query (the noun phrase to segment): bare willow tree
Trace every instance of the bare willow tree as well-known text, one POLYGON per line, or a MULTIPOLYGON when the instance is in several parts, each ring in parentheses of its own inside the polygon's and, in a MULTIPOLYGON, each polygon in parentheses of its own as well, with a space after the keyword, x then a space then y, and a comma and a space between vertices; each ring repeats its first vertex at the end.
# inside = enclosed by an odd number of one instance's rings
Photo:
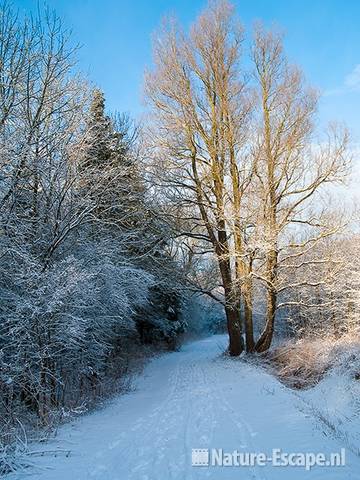
POLYGON ((232 7, 226 2, 212 3, 192 27, 188 37, 172 20, 165 25, 160 35, 156 37, 154 48, 155 71, 147 74, 146 81, 147 96, 153 109, 155 128, 151 131, 155 145, 162 185, 166 187, 168 197, 181 211, 189 226, 188 231, 182 234, 203 242, 205 252, 212 251, 216 256, 223 290, 229 337, 229 350, 231 355, 239 355, 243 349, 240 316, 240 308, 242 265, 242 200, 249 181, 251 170, 242 156, 251 108, 239 62, 239 57, 243 36, 242 29, 234 18, 232 7))
POLYGON ((267 308, 265 327, 256 344, 256 350, 261 352, 268 349, 272 340, 277 307, 284 307, 297 303, 294 299, 278 304, 278 297, 290 289, 291 293, 286 296, 296 297, 296 290, 304 285, 314 288, 318 285, 305 275, 300 282, 285 281, 281 274, 284 269, 296 268, 301 269, 310 264, 314 265, 327 261, 316 255, 306 259, 304 253, 315 247, 320 240, 337 232, 342 224, 329 216, 321 206, 319 192, 325 185, 343 181, 347 174, 349 165, 346 150, 348 139, 347 132, 339 128, 331 128, 324 140, 317 144, 314 136, 318 95, 313 89, 307 87, 299 69, 290 65, 284 55, 281 36, 258 27, 255 32, 252 54, 259 97, 257 104, 257 133, 253 151, 255 160, 256 182, 260 204, 261 218, 258 225, 262 234, 263 265, 254 275, 265 284, 267 295, 267 308))

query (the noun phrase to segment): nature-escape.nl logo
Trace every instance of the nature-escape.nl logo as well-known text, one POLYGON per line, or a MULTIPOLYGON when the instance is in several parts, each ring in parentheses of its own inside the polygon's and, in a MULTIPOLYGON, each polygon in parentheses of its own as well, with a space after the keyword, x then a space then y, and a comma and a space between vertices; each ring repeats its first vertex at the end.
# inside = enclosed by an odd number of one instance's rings
POLYGON ((203 467, 253 467, 257 466, 262 467, 268 465, 276 467, 301 467, 308 471, 315 466, 323 466, 338 467, 345 466, 345 449, 343 448, 338 452, 326 454, 322 452, 284 452, 278 448, 273 448, 270 454, 263 452, 247 452, 236 450, 230 452, 226 452, 222 449, 212 449, 196 448, 192 450, 192 466, 203 467))

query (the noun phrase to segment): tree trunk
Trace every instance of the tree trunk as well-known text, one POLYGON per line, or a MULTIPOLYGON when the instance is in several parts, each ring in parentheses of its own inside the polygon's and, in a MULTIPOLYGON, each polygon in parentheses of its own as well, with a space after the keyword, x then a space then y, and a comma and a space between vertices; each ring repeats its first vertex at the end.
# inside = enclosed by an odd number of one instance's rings
POLYGON ((232 356, 239 356, 243 352, 244 348, 243 339, 241 333, 241 324, 240 311, 239 306, 235 305, 226 305, 225 310, 227 322, 227 326, 229 338, 229 354, 232 356))
POLYGON ((252 283, 250 279, 247 279, 243 287, 244 311, 245 326, 246 346, 246 352, 249 353, 253 352, 255 347, 253 328, 253 313, 252 306, 253 308, 252 299, 252 283))
POLYGON ((274 331, 274 327, 277 303, 277 293, 275 284, 277 279, 277 267, 278 257, 276 249, 272 249, 268 254, 267 263, 267 277, 268 281, 267 290, 267 310, 265 327, 261 335, 256 344, 255 349, 258 352, 263 352, 269 349, 271 345, 274 331))
POLYGON ((277 296, 276 292, 272 289, 268 289, 267 296, 267 309, 266 322, 265 327, 260 337, 255 346, 255 350, 260 353, 265 351, 269 349, 271 345, 274 331, 275 316, 276 310, 276 300, 277 296))
POLYGON ((221 219, 218 224, 218 241, 216 249, 224 291, 225 303, 225 310, 227 321, 227 325, 229 337, 229 352, 231 356, 239 356, 242 352, 244 348, 241 325, 240 299, 240 295, 237 294, 238 289, 234 287, 229 251, 228 241, 225 226, 225 222, 221 219))

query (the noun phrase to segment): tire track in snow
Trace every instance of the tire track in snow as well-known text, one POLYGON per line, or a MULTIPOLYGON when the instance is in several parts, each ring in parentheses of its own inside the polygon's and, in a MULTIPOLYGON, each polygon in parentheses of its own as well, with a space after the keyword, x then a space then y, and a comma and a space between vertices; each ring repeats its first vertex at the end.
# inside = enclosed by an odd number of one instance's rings
MULTIPOLYGON (((241 441, 244 447, 247 447, 247 451, 255 452, 259 451, 253 441, 253 439, 256 434, 238 411, 234 409, 227 399, 223 391, 218 388, 218 381, 217 377, 222 374, 221 370, 224 370, 223 359, 213 359, 214 368, 208 370, 213 373, 212 385, 214 385, 213 392, 222 406, 222 410, 225 414, 236 427, 240 434, 241 441)), ((266 480, 265 474, 258 469, 262 467, 255 466, 250 467, 246 467, 250 469, 249 473, 254 480, 266 480)))
POLYGON ((195 469, 191 465, 191 450, 201 442, 205 446, 211 439, 214 426, 214 414, 211 401, 211 391, 207 385, 203 372, 196 364, 192 355, 186 354, 187 360, 181 365, 179 373, 180 380, 157 427, 154 433, 155 442, 152 447, 158 452, 158 457, 143 463, 136 468, 131 480, 136 480, 147 476, 146 471, 152 471, 167 470, 167 479, 192 480, 195 469), (182 452, 176 445, 180 436, 182 439, 182 452))

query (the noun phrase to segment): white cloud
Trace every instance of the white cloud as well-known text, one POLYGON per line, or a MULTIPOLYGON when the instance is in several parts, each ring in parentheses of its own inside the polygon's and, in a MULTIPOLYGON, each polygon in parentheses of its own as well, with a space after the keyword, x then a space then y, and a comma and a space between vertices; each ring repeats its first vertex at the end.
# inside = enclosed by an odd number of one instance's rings
POLYGON ((352 71, 352 72, 347 75, 346 76, 341 86, 334 89, 326 90, 324 93, 325 96, 340 95, 356 91, 360 91, 360 64, 357 64, 352 71))
POLYGON ((352 90, 360 90, 360 64, 358 64, 351 73, 346 76, 345 79, 344 86, 352 90))

